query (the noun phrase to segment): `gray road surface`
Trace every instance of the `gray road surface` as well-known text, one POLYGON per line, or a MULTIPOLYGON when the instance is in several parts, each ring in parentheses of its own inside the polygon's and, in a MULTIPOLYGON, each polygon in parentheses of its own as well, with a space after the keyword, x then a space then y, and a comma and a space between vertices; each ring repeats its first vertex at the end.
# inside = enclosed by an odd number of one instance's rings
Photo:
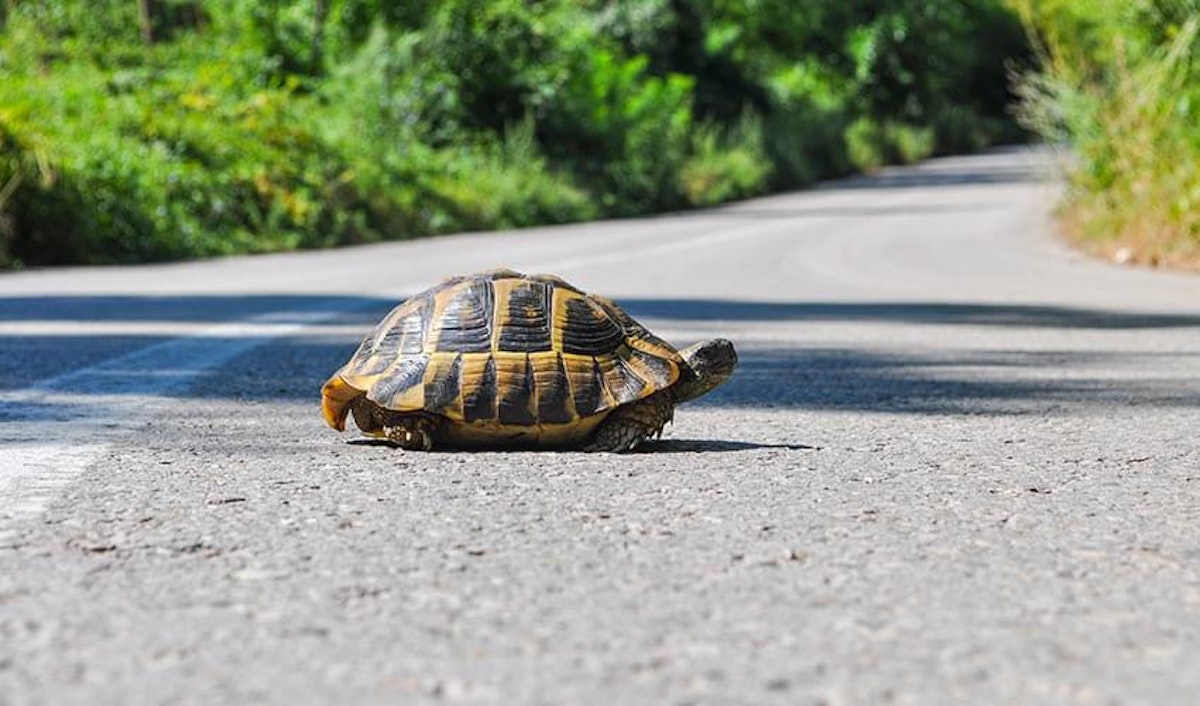
POLYGON ((1050 237, 1046 214, 1057 191, 1034 153, 1010 151, 948 160, 702 213, 316 252, 132 268, 50 270, 0 276, 0 704, 63 704, 1197 704, 1200 694, 1200 277, 1117 268, 1070 253, 1050 237), (446 275, 501 265, 554 272, 619 300, 659 333, 681 344, 720 333, 737 342, 742 366, 728 386, 679 412, 665 439, 629 456, 542 453, 412 454, 351 442, 322 426, 317 387, 393 303, 446 275))

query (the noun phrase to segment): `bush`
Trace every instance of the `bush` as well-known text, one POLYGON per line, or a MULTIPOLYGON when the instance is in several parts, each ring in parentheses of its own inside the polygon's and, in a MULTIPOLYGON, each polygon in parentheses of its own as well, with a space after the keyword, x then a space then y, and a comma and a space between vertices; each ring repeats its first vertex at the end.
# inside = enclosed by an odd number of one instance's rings
POLYGON ((864 117, 853 122, 846 128, 845 137, 847 152, 850 161, 857 169, 867 172, 875 171, 888 162, 883 137, 884 131, 874 120, 864 117))
POLYGON ((983 146, 1000 136, 1006 90, 997 76, 1015 25, 995 0, 759 2, 752 5, 691 0, 611 2, 438 0, 434 2, 167 0, 145 4, 114 0, 47 0, 3 5, 0 34, 0 263, 130 262, 356 243, 456 230, 519 226, 704 205, 805 184, 862 166, 919 159, 932 149, 983 146))
POLYGON ((692 156, 683 164, 680 173, 681 189, 690 206, 707 206, 760 194, 767 190, 770 167, 762 146, 762 122, 751 113, 747 113, 733 130, 726 131, 712 124, 701 126, 693 134, 692 156))
POLYGON ((886 164, 898 163, 909 164, 917 162, 930 156, 934 152, 935 134, 934 128, 922 128, 898 122, 877 123, 869 118, 859 118, 846 129, 845 138, 850 161, 859 170, 871 172, 886 164))
POLYGON ((1067 3, 1015 3, 1041 41, 1045 59, 1042 72, 1024 77, 1022 116, 1027 125, 1052 139, 1067 141, 1076 156, 1071 171, 1065 222, 1074 235, 1105 253, 1123 252, 1122 259, 1153 264, 1164 263, 1200 267, 1200 127, 1200 82, 1196 81, 1200 55, 1200 23, 1195 2, 1184 1, 1156 5, 1156 11, 1104 1, 1085 14, 1067 3))
POLYGON ((610 50, 577 52, 572 59, 577 62, 539 127, 550 153, 581 175, 581 181, 596 195, 603 213, 614 215, 630 215, 683 205, 676 178, 688 155, 692 115, 690 109, 692 78, 676 74, 658 77, 648 75, 646 58, 623 59, 610 50))
POLYGON ((897 161, 903 164, 912 164, 925 159, 933 154, 935 141, 935 130, 931 127, 924 127, 892 122, 884 125, 884 139, 897 161))
POLYGON ((851 119, 850 102, 851 83, 813 61, 778 72, 772 79, 771 107, 763 122, 765 148, 774 170, 773 185, 780 189, 810 184, 824 177, 845 174, 852 169, 842 135, 851 119))
POLYGON ((548 223, 562 223, 595 218, 596 210, 584 192, 573 186, 565 175, 550 173, 534 139, 532 120, 527 120, 510 128, 503 142, 452 155, 442 170, 430 180, 433 198, 442 203, 446 220, 434 224, 437 230, 478 230, 494 228, 513 228, 548 223))

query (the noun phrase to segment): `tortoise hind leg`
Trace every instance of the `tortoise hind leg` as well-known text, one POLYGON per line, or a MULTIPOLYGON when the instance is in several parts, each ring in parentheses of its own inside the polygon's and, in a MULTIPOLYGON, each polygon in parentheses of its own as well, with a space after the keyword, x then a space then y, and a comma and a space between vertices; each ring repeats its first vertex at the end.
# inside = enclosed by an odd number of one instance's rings
POLYGON ((357 397, 348 404, 356 425, 363 433, 377 436, 382 432, 383 424, 381 418, 381 412, 377 406, 368 400, 364 394, 357 397))
POLYGON ((381 409, 363 395, 350 402, 350 410, 358 427, 366 434, 385 437, 394 444, 406 450, 415 450, 428 451, 433 448, 440 425, 436 417, 420 413, 399 413, 381 409))
POLYGON ((383 426, 383 431, 386 437, 394 444, 405 450, 416 451, 429 451, 433 449, 438 427, 437 421, 430 415, 415 413, 398 415, 383 426))
POLYGON ((619 408, 607 417, 597 428, 591 441, 582 448, 586 452, 626 452, 634 449, 644 440, 656 435, 661 435, 663 427, 673 419, 674 404, 665 393, 657 393, 637 402, 619 408))

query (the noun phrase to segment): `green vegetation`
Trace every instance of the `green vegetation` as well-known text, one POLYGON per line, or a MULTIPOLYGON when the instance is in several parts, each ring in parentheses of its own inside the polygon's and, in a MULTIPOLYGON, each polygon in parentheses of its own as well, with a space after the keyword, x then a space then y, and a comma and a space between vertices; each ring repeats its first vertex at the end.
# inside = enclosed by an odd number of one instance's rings
POLYGON ((463 230, 554 223, 705 205, 806 184, 815 179, 1021 137, 1007 116, 1006 61, 1023 61, 1028 51, 1019 21, 996 0, 753 0, 441 0, 400 4, 376 0, 8 0, 0 6, 0 265, 127 262, 329 246, 463 230))
POLYGON ((1046 136, 1072 145, 1074 158, 1064 222, 1071 234, 1089 246, 1118 259, 1154 264, 1200 267, 1200 4, 1200 0, 1156 0, 1152 2, 1124 2, 1120 0, 1011 0, 1034 36, 1043 72, 1026 77, 1023 85, 1025 122, 1046 136))

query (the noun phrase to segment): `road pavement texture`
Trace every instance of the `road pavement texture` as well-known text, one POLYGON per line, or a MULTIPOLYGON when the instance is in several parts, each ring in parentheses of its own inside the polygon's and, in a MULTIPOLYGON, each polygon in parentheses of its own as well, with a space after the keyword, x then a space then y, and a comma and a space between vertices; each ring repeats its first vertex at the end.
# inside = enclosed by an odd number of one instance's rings
POLYGON ((713 210, 643 219, 173 265, 49 270, 0 277, 0 704, 457 703, 504 704, 1195 704, 1200 690, 1200 475, 1200 277, 1121 268, 1073 254, 1051 237, 1047 213, 1058 191, 1041 153, 1015 150, 944 160, 713 210), (630 455, 566 453, 406 453, 326 429, 318 411, 319 386, 391 305, 445 276, 499 266, 559 273, 583 288, 614 297, 655 332, 680 345, 720 334, 736 341, 741 367, 726 387, 679 410, 664 439, 630 455))

